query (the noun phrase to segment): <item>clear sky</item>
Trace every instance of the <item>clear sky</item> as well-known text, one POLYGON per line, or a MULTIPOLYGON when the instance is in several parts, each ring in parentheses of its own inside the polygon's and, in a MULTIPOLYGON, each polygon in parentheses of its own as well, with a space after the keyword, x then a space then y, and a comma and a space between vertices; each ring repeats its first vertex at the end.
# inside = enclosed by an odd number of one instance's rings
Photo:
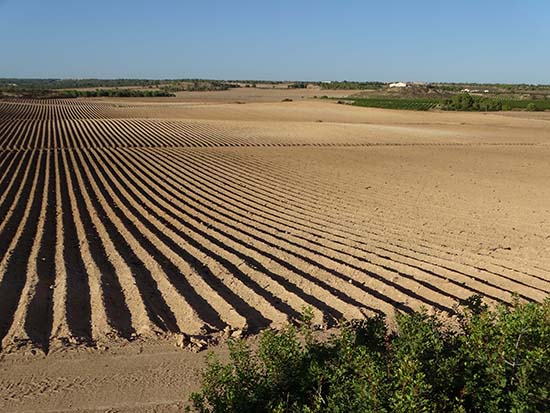
POLYGON ((199 78, 235 79, 350 80, 398 80, 550 83, 550 0, 441 0, 313 1, 299 0, 257 1, 91 0, 0 0, 0 77, 199 78))

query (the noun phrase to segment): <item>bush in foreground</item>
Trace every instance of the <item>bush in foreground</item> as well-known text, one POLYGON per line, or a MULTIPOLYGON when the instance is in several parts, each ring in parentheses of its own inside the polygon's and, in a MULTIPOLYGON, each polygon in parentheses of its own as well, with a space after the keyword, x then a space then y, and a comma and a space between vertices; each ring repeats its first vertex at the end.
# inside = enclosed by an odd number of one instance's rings
POLYGON ((199 412, 535 412, 550 411, 550 298, 543 303, 520 303, 491 310, 484 306, 479 297, 472 297, 459 309, 458 326, 452 327, 424 311, 398 316, 396 332, 388 331, 384 318, 379 316, 342 325, 339 334, 326 341, 319 341, 314 337, 310 312, 306 313, 300 326, 289 325, 280 331, 266 331, 261 336, 258 350, 253 350, 242 340, 230 341, 230 363, 222 364, 211 354, 203 374, 203 389, 191 396, 192 407, 199 412))

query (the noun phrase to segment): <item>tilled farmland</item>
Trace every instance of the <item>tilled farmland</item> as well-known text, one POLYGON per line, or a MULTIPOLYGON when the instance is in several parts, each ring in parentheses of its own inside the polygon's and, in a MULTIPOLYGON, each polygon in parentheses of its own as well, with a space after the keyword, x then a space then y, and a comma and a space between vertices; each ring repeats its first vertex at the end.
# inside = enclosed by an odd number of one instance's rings
MULTIPOLYGON (((0 336, 2 352, 32 346, 47 353, 57 346, 76 346, 168 336, 179 333, 206 336, 231 328, 253 332, 297 318, 306 306, 313 309, 318 324, 332 325, 342 318, 359 318, 369 314, 414 310, 422 306, 451 315, 456 302, 478 293, 491 303, 511 302, 515 293, 522 300, 540 301, 550 293, 550 205, 548 157, 547 121, 538 119, 532 136, 523 137, 509 127, 509 137, 480 139, 467 125, 461 130, 450 124, 433 130, 424 126, 412 127, 410 137, 397 140, 393 126, 340 122, 320 123, 293 118, 289 127, 283 120, 209 119, 178 114, 177 105, 169 107, 170 116, 146 117, 147 106, 76 100, 0 100, 0 336)), ((518 131, 526 121, 507 118, 507 122, 518 122, 518 131)))

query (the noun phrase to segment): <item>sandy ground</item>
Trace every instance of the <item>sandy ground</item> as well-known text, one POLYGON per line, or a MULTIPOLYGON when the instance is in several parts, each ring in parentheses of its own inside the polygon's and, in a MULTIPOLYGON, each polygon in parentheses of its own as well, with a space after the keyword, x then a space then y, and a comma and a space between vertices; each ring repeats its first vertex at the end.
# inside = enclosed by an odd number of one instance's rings
MULTIPOLYGON (((242 103, 275 102, 280 102, 285 99, 291 99, 294 101, 300 101, 315 98, 320 98, 323 96, 337 98, 349 96, 361 92, 358 90, 324 90, 317 87, 302 89, 295 89, 279 86, 273 87, 261 86, 263 87, 251 88, 242 87, 240 88, 233 88, 223 91, 190 91, 176 92, 176 97, 146 98, 141 101, 160 103, 198 103, 202 104, 209 103, 242 103)), ((136 101, 141 98, 123 98, 118 101, 136 101)), ((112 101, 112 99, 97 98, 98 101, 112 101)))
MULTIPOLYGON (((159 344, 152 346, 140 344, 102 351, 61 353, 51 354, 46 357, 28 357, 16 356, 4 358, 0 364, 0 409, 4 412, 24 411, 57 412, 111 412, 158 411, 173 412, 182 411, 188 404, 185 397, 198 389, 199 385, 197 377, 203 364, 203 353, 198 355, 189 351, 174 351, 173 344, 159 344)), ((210 350, 217 354, 221 360, 227 360, 227 349, 224 344, 210 350)))
MULTIPOLYGON (((313 308, 317 323, 332 326, 340 317, 355 318, 378 312, 410 311, 424 306, 448 315, 457 301, 481 293, 489 303, 511 302, 513 293, 528 301, 542 301, 550 291, 550 164, 550 127, 545 113, 451 113, 392 111, 352 107, 318 100, 279 102, 224 103, 204 96, 196 101, 100 100, 0 102, 0 392, 0 411, 177 411, 198 384, 197 370, 204 364, 204 356, 173 345, 180 333, 217 342, 225 330, 243 329, 251 333, 278 326, 295 317, 305 305, 313 308)), ((224 344, 211 347, 226 358, 224 344)))

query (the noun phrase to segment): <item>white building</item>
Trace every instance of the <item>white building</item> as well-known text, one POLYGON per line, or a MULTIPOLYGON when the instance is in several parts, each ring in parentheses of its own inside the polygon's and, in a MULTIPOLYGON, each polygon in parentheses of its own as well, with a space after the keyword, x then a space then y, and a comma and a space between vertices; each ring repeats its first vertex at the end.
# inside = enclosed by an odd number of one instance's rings
POLYGON ((397 82, 393 83, 390 83, 389 86, 391 88, 404 88, 408 86, 408 84, 404 82, 397 82))

